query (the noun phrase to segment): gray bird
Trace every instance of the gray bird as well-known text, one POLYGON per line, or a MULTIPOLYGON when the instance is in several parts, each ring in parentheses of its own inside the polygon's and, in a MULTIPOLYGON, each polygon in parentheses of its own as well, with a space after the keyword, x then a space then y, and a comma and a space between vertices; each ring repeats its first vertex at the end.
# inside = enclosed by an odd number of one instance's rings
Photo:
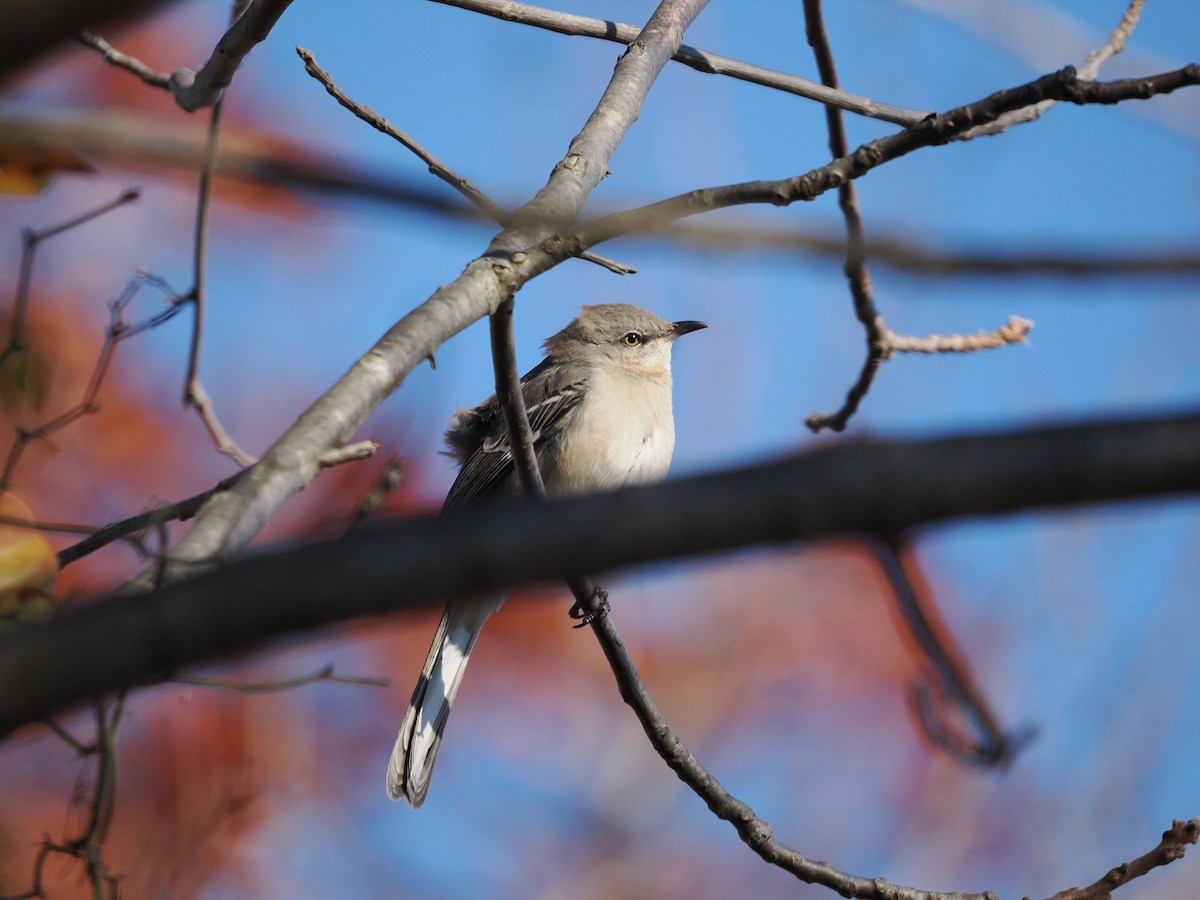
MULTIPOLYGON (((625 304, 585 306, 573 322, 545 342, 546 358, 520 380, 538 461, 549 494, 562 495, 604 491, 627 485, 659 482, 667 476, 674 445, 670 363, 673 343, 679 336, 707 327, 696 321, 669 322, 642 308, 625 304)), ((477 637, 488 617, 504 603, 509 591, 460 599, 447 604, 393 749, 387 773, 387 791, 392 799, 406 798, 415 809, 423 804, 445 724, 477 637)), ((443 511, 464 507, 494 495, 513 494, 519 490, 502 412, 494 395, 479 406, 457 413, 446 436, 450 451, 462 466, 443 506, 443 511)))

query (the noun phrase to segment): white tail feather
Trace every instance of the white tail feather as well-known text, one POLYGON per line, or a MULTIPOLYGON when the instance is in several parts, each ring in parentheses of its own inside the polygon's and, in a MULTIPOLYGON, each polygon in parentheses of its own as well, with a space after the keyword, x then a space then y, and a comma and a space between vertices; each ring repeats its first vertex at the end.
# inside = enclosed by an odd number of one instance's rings
POLYGON ((386 790, 392 799, 406 798, 415 809, 424 802, 446 721, 478 635, 488 617, 502 605, 507 594, 455 602, 448 605, 441 619, 420 677, 405 715, 389 761, 386 790))

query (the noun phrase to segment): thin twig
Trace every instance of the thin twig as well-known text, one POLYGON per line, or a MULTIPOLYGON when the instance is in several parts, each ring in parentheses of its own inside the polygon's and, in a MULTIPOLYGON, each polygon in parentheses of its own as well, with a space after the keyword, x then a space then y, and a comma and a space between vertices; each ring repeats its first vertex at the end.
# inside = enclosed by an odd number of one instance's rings
POLYGON ((284 691, 321 682, 382 687, 390 687, 392 681, 385 677, 346 676, 336 674, 332 665, 327 665, 318 671, 310 675, 270 682, 251 683, 199 676, 184 676, 170 679, 172 683, 185 685, 226 689, 246 694, 262 694, 284 691))
POLYGON ((42 242, 86 223, 139 198, 141 189, 125 190, 116 198, 82 214, 73 217, 57 225, 38 231, 27 229, 23 232, 23 247, 13 306, 13 313, 9 337, 6 346, 0 353, 0 366, 4 363, 10 355, 28 349, 23 336, 32 281, 33 264, 37 249, 42 242))
MULTIPOLYGON (((929 112, 903 108, 835 90, 796 75, 774 71, 685 45, 681 45, 672 59, 703 73, 723 75, 775 89, 837 107, 861 115, 905 126, 919 122, 929 112)), ((433 0, 436 2, 500 19, 569 35, 590 37, 628 45, 636 39, 640 30, 635 26, 560 12, 508 0, 433 0)))
POLYGON ((1116 866, 1094 883, 1084 888, 1071 888, 1055 894, 1048 900, 1109 900, 1113 891, 1160 866, 1166 865, 1183 857, 1187 846, 1196 844, 1200 835, 1200 817, 1184 821, 1175 819, 1171 828, 1163 833, 1161 841, 1154 849, 1126 863, 1116 866))
POLYGON ((84 43, 100 52, 108 62, 132 73, 148 84, 170 91, 181 108, 189 112, 217 104, 241 63, 257 43, 264 40, 292 0, 261 0, 251 3, 235 2, 230 26, 217 43, 210 57, 199 71, 182 67, 169 74, 159 73, 139 60, 119 51, 98 35, 85 32, 79 36, 84 43))
MULTIPOLYGON (((856 317, 863 326, 867 352, 860 374, 840 409, 832 415, 812 414, 805 421, 814 432, 826 428, 841 432, 870 387, 881 362, 887 355, 887 333, 874 301, 872 284, 866 264, 865 228, 858 200, 855 180, 847 180, 838 186, 838 198, 846 229, 846 252, 844 270, 849 286, 856 317)), ((834 58, 824 23, 820 0, 803 0, 807 41, 812 49, 822 81, 828 88, 837 89, 839 84, 834 58)), ((840 108, 826 105, 825 112, 830 150, 835 161, 848 155, 849 148, 840 108)))
POLYGON ((204 504, 215 495, 229 489, 245 474, 244 470, 220 482, 212 488, 184 500, 158 506, 140 514, 99 527, 87 538, 58 552, 58 565, 62 568, 116 540, 123 539, 169 521, 184 521, 195 515, 204 504))
POLYGON ((22 894, 5 896, 1 900, 23 900, 47 897, 43 885, 45 865, 51 855, 65 856, 82 864, 94 898, 116 900, 119 894, 120 876, 109 870, 104 857, 105 845, 114 810, 117 768, 116 733, 124 708, 124 693, 120 692, 111 700, 96 700, 91 704, 96 724, 96 740, 85 745, 51 719, 45 722, 53 732, 84 757, 96 757, 96 771, 92 785, 83 794, 90 793, 86 823, 79 834, 56 842, 50 834, 45 835, 33 864, 30 890, 22 894))
POLYGON ((945 335, 937 334, 921 337, 901 335, 888 330, 886 336, 889 354, 900 353, 965 353, 998 348, 1013 344, 1024 343, 1034 323, 1017 316, 1012 316, 1007 323, 990 332, 979 331, 972 335, 949 334, 945 335))
MULTIPOLYGON (((1103 46, 1089 53, 1079 68, 1079 77, 1084 80, 1095 80, 1104 64, 1115 55, 1121 52, 1140 19, 1145 0, 1130 0, 1129 6, 1103 46)), ((1060 101, 1048 99, 1027 108, 1009 113, 994 122, 969 131, 957 137, 956 140, 968 140, 978 137, 998 134, 1015 125, 1033 121, 1039 118, 1060 101)))
POLYGON ((127 285, 121 295, 110 304, 110 321, 101 350, 80 402, 54 417, 33 428, 17 427, 15 438, 0 474, 0 493, 11 487, 16 468, 27 446, 35 440, 48 440, 50 436, 82 417, 94 414, 99 410, 98 397, 109 370, 117 348, 122 341, 162 324, 176 315, 180 308, 177 295, 160 279, 141 273, 127 285), (165 308, 140 322, 129 324, 124 319, 125 310, 146 284, 167 294, 167 304, 165 308))
POLYGON ((245 468, 254 464, 256 459, 244 451, 225 429, 199 376, 199 361, 205 324, 207 303, 206 262, 208 227, 212 182, 216 164, 216 150, 221 118, 222 102, 218 99, 212 107, 198 189, 193 252, 193 286, 189 296, 194 312, 193 325, 186 371, 183 404, 197 411, 217 450, 245 468))
POLYGON ((744 842, 765 861, 779 867, 804 881, 829 887, 843 897, 891 900, 999 900, 994 892, 972 893, 931 891, 892 884, 882 878, 866 878, 843 872, 824 862, 809 859, 775 839, 770 824, 759 818, 751 807, 728 792, 719 781, 700 765, 667 724, 662 714, 645 688, 609 615, 594 617, 591 624, 617 681, 622 698, 634 711, 654 749, 685 784, 701 797, 714 814, 733 825, 744 842))
POLYGON ((378 441, 371 439, 366 439, 326 451, 318 460, 318 466, 322 468, 329 468, 348 462, 369 458, 377 452, 380 446, 378 441))
POLYGON ((162 89, 170 89, 170 73, 161 73, 137 59, 116 49, 102 37, 90 32, 84 31, 77 36, 82 43, 100 52, 107 62, 132 73, 148 85, 162 89))
MULTIPOLYGON (((408 134, 369 107, 351 98, 338 86, 329 73, 318 65, 312 52, 298 45, 295 50, 305 64, 305 71, 320 83, 338 103, 375 129, 397 141, 427 165, 429 171, 461 194, 478 209, 502 227, 508 225, 512 213, 495 202, 468 179, 459 175, 443 163, 408 134)), ((638 270, 631 266, 585 251, 580 258, 601 266, 618 275, 634 274, 638 270)))

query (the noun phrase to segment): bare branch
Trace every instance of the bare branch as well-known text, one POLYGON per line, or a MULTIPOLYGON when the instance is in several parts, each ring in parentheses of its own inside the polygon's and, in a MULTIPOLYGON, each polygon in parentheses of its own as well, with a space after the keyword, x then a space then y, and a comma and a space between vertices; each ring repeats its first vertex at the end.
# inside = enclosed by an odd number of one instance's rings
POLYGON ((361 499, 347 528, 348 531, 355 529, 373 515, 389 494, 397 488, 403 479, 406 468, 406 461, 400 457, 396 457, 389 462, 370 490, 361 499))
POLYGON ((139 60, 118 50, 99 35, 84 31, 78 36, 81 42, 101 53, 107 62, 132 73, 148 85, 162 89, 169 89, 171 73, 160 73, 139 60))
POLYGON ((332 665, 327 665, 315 673, 290 679, 268 682, 249 683, 199 676, 176 677, 170 680, 178 684, 231 690, 246 694, 260 694, 280 692, 321 682, 382 687, 391 687, 391 680, 385 677, 344 676, 336 674, 332 665))
POLYGON ((770 825, 759 817, 751 807, 728 792, 715 777, 702 767, 667 725, 661 712, 646 690, 610 617, 606 615, 595 618, 591 623, 614 673, 622 698, 635 712, 651 744, 679 778, 701 798, 715 815, 734 826, 742 840, 765 861, 781 868, 805 882, 829 887, 843 897, 877 900, 1000 900, 993 892, 974 893, 930 891, 893 884, 882 878, 866 878, 841 871, 827 863, 809 859, 775 839, 770 825))
MULTIPOLYGON (((1102 66, 1115 55, 1121 52, 1140 19, 1145 0, 1130 0, 1129 6, 1104 45, 1088 54, 1079 69, 1079 79, 1091 81, 1096 79, 1102 66)), ((1009 113, 988 125, 977 128, 958 136, 956 140, 968 140, 977 137, 998 134, 1013 126, 1036 120, 1060 101, 1048 99, 1027 108, 1009 113)))
POLYGON ((197 193, 197 207, 194 231, 193 264, 193 286, 188 298, 194 309, 193 325, 186 370, 183 404, 196 410, 218 451, 232 459, 243 468, 253 465, 256 460, 242 449, 221 424, 211 400, 199 376, 199 362, 206 316, 207 302, 206 260, 209 216, 213 178, 216 165, 216 151, 221 117, 222 103, 219 98, 212 107, 197 193))
POLYGON ((197 73, 185 68, 178 69, 170 76, 170 87, 179 106, 190 113, 205 106, 214 106, 220 99, 224 88, 228 86, 242 61, 255 45, 265 39, 274 25, 290 4, 292 0, 254 0, 232 24, 217 44, 210 58, 197 73))
MULTIPOLYGON (((1186 417, 1132 420, 914 441, 846 442, 784 461, 589 497, 493 504, 431 519, 419 519, 229 563, 190 580, 177 580, 153 594, 126 594, 91 603, 0 638, 0 734, 53 715, 80 700, 124 686, 159 680, 186 666, 245 651, 270 639, 356 618, 430 605, 450 597, 559 578, 569 572, 599 572, 650 560, 706 554, 723 549, 847 534, 901 534, 912 528, 955 519, 1178 493, 1200 494, 1200 415, 1186 417)), ((241 481, 227 495, 238 497, 241 481)))
MULTIPOLYGON (((499 225, 506 226, 511 214, 495 202, 469 180, 454 172, 405 132, 367 106, 359 103, 346 95, 327 72, 318 65, 311 51, 297 46, 296 52, 305 63, 306 72, 323 85, 328 93, 341 105, 369 125, 399 142, 427 165, 430 172, 460 193, 477 208, 499 225)), ((619 275, 634 274, 637 269, 585 251, 579 258, 595 263, 619 275)))
MULTIPOLYGON (((636 117, 654 80, 681 41, 683 31, 704 5, 704 0, 666 0, 650 19, 636 52, 625 53, 596 109, 540 192, 513 216, 513 224, 496 235, 485 255, 467 264, 463 272, 398 322, 270 448, 264 458, 235 490, 215 498, 198 517, 194 527, 173 550, 165 572, 168 579, 207 567, 218 559, 235 556, 286 500, 317 475, 319 455, 351 438, 365 419, 416 365, 429 358, 441 343, 484 315, 492 313, 529 279, 560 261, 543 254, 530 260, 521 248, 547 240, 556 225, 573 224, 592 189, 606 172, 610 158, 636 117)), ((145 589, 151 585, 150 573, 142 573, 130 587, 145 589)))
POLYGON ((56 225, 40 230, 26 229, 23 234, 23 246, 13 306, 12 320, 9 338, 4 349, 0 353, 0 365, 12 354, 27 349, 24 339, 24 328, 32 281, 33 265, 37 250, 41 243, 91 221, 139 198, 141 189, 129 189, 115 199, 56 225))
POLYGON ((107 61, 134 74, 148 84, 171 91, 179 107, 188 112, 216 105, 231 82, 242 61, 256 45, 265 39, 292 0, 255 0, 249 4, 236 3, 234 7, 234 21, 218 42, 208 60, 198 72, 188 68, 180 68, 168 75, 160 73, 138 60, 119 51, 98 35, 85 32, 80 37, 85 44, 99 51, 107 61))
POLYGON ((1200 818, 1194 818, 1186 821, 1175 820, 1169 830, 1165 831, 1157 847, 1136 859, 1113 868, 1099 880, 1085 888, 1072 888, 1055 894, 1050 900, 1109 900, 1112 892, 1120 887, 1160 866, 1166 865, 1184 856, 1187 846, 1196 844, 1200 835, 1200 818))
MULTIPOLYGON (((33 428, 17 427, 15 438, 0 474, 0 493, 12 487, 13 476, 27 446, 33 441, 49 439, 52 435, 82 417, 99 412, 98 397, 119 344, 125 340, 168 321, 179 312, 178 296, 160 279, 142 272, 128 284, 121 296, 110 304, 110 324, 91 376, 79 402, 58 415, 33 428), (167 307, 140 322, 129 325, 124 319, 124 313, 142 287, 149 285, 167 294, 167 307)), ((0 355, 0 363, 8 353, 27 349, 20 335, 24 314, 22 307, 24 300, 18 297, 18 310, 14 317, 13 335, 4 353, 0 355)), ((68 224, 77 224, 99 213, 95 211, 68 224)), ((116 204, 109 204, 104 209, 114 208, 116 204)))
POLYGON ((328 468, 348 462, 369 458, 377 452, 380 446, 378 441, 371 439, 368 439, 344 445, 328 451, 319 458, 318 463, 322 468, 328 468))
MULTIPOLYGON (((814 432, 827 428, 841 432, 869 389, 880 364, 888 355, 887 332, 874 300, 872 284, 866 264, 866 245, 865 228, 857 196, 856 181, 846 180, 838 185, 838 198, 846 229, 846 252, 844 270, 849 286, 856 317, 863 326, 866 346, 866 357, 857 379, 840 409, 832 415, 812 414, 805 421, 814 432)), ((820 0, 804 0, 807 41, 813 51, 823 84, 835 89, 840 86, 832 51, 824 23, 820 0)), ((830 150, 835 161, 848 155, 849 147, 840 109, 826 105, 825 114, 830 150)))
MULTIPOLYGON (((907 109, 832 89, 799 76, 767 69, 682 44, 672 59, 703 73, 723 75, 786 92, 865 116, 909 127, 922 120, 930 112, 907 109)), ((630 45, 636 38, 639 30, 634 26, 551 10, 508 0, 433 0, 439 3, 513 22, 532 26, 568 35, 583 36, 630 45)))
POLYGON ((63 567, 115 541, 147 530, 169 521, 190 519, 216 493, 227 490, 243 476, 244 470, 222 481, 214 487, 192 497, 173 503, 160 505, 143 513, 91 530, 90 536, 75 544, 65 548, 58 553, 58 566, 63 567))
POLYGON ((947 335, 934 334, 926 337, 917 337, 901 335, 887 330, 886 341, 889 353, 965 353, 988 349, 994 349, 1013 344, 1024 343, 1034 323, 1017 316, 1012 316, 1007 323, 990 332, 979 331, 972 335, 951 334, 947 335))
POLYGON ((571 248, 555 246, 546 249, 556 255, 575 252, 632 232, 658 229, 677 220, 708 211, 749 204, 771 204, 782 207, 800 201, 811 200, 848 180, 862 177, 878 166, 925 147, 945 144, 971 128, 992 122, 1009 111, 1026 107, 1049 98, 1081 104, 1112 104, 1170 93, 1181 88, 1200 84, 1200 65, 1191 64, 1181 69, 1152 76, 1104 83, 1079 81, 1072 66, 1017 87, 1000 91, 984 99, 925 119, 919 124, 898 133, 863 144, 847 156, 805 174, 776 181, 757 181, 699 189, 641 207, 608 215, 586 225, 561 243, 571 248))

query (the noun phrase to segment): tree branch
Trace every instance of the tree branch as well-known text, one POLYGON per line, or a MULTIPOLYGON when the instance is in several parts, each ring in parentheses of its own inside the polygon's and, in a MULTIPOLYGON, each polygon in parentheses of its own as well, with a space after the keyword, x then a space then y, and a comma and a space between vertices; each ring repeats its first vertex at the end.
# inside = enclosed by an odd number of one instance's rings
MULTIPOLYGON (((312 52, 302 47, 297 47, 296 52, 305 64, 306 72, 320 83, 341 106, 372 127, 395 140, 425 163, 430 173, 442 180, 498 225, 505 226, 510 218, 509 212, 494 201, 468 179, 457 174, 408 134, 369 107, 359 103, 347 95, 324 69, 318 65, 312 52)), ((619 275, 634 274, 637 269, 585 251, 579 258, 600 265, 619 275)))
POLYGON ((83 699, 131 685, 163 679, 183 667, 257 647, 269 639, 359 617, 419 607, 454 596, 665 558, 697 555, 760 543, 810 539, 845 533, 900 534, 914 527, 961 518, 1200 491, 1200 414, 1182 417, 1120 421, 919 441, 849 442, 778 462, 591 497, 494 504, 433 519, 402 522, 381 530, 360 529, 350 537, 242 560, 152 593, 112 597, 0 638, 0 734, 47 717, 83 699))
POLYGON ((1200 835, 1200 818, 1194 818, 1186 821, 1175 820, 1169 830, 1165 831, 1157 847, 1127 863, 1115 867, 1099 880, 1085 888, 1071 888, 1055 894, 1050 900, 1109 900, 1113 891, 1160 866, 1166 865, 1184 856, 1187 845, 1195 845, 1200 835))
MULTIPOLYGON (((541 254, 533 261, 520 249, 543 242, 559 228, 573 224, 588 195, 607 171, 608 161, 637 116, 653 82, 682 39, 683 30, 705 5, 705 0, 667 0, 654 12, 636 48, 623 55, 601 100, 544 187, 527 205, 513 213, 512 224, 495 236, 486 254, 469 263, 461 274, 394 325, 331 389, 316 401, 232 490, 214 498, 197 517, 194 527, 173 550, 163 573, 167 579, 190 573, 236 555, 288 498, 302 489, 316 476, 322 453, 349 440, 366 418, 420 362, 430 357, 444 341, 484 315, 492 313, 531 278, 567 258, 541 254)), ((129 584, 132 589, 148 589, 153 583, 147 571, 129 584)))
MULTIPOLYGON (((672 59, 703 73, 723 75, 796 95, 861 115, 904 126, 914 125, 930 113, 895 106, 827 87, 799 76, 775 71, 681 44, 672 59)), ((436 2, 508 21, 574 36, 582 36, 626 44, 633 43, 639 30, 634 26, 546 9, 508 0, 432 0, 436 2)))
POLYGON ((881 165, 925 147, 945 144, 972 128, 994 121, 1004 114, 1049 99, 1065 100, 1078 104, 1112 104, 1170 93, 1182 87, 1200 85, 1200 65, 1190 64, 1180 69, 1152 76, 1104 83, 1079 81, 1072 66, 1017 87, 1000 91, 982 100, 928 118, 902 132, 863 144, 849 155, 802 175, 775 181, 757 181, 699 189, 641 207, 601 217, 546 249, 553 254, 578 251, 632 232, 652 230, 699 213, 745 204, 770 204, 781 206, 813 199, 849 180, 860 178, 881 165))
MULTIPOLYGON (((865 227, 858 201, 856 182, 850 179, 838 184, 838 197, 846 232, 846 252, 844 266, 856 317, 864 329, 866 356, 858 378, 850 390, 841 408, 832 415, 816 413, 806 418, 806 423, 815 433, 827 428, 841 432, 869 389, 881 363, 888 356, 887 331, 874 301, 873 289, 866 263, 866 246, 865 227)), ((823 83, 832 88, 839 88, 839 81, 833 54, 824 23, 820 0, 803 0, 807 41, 812 49, 823 83)), ((840 109, 826 105, 825 114, 830 150, 834 160, 848 156, 849 147, 840 109)))

